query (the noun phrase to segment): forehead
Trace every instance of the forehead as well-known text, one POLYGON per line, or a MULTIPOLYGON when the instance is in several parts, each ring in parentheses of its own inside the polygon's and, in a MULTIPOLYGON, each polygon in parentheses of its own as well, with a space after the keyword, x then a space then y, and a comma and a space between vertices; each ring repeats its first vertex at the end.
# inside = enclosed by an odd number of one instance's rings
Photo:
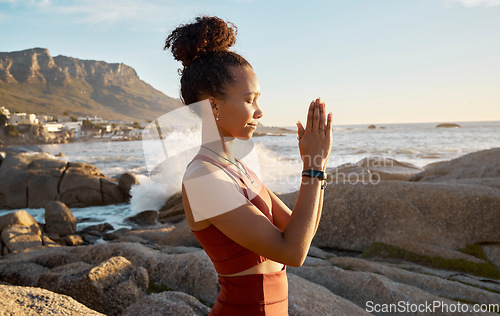
POLYGON ((235 81, 235 83, 229 86, 227 90, 228 93, 239 93, 243 94, 254 93, 260 93, 260 85, 257 77, 255 73, 252 68, 248 67, 231 67, 230 71, 235 81))

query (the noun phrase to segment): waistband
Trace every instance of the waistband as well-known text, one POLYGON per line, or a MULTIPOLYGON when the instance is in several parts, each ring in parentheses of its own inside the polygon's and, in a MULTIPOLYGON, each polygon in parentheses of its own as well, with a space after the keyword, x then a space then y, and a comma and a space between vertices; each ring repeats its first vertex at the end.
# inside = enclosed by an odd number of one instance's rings
POLYGON ((288 295, 288 282, 286 274, 286 265, 283 269, 277 272, 273 272, 258 274, 254 274, 239 276, 218 276, 221 290, 217 299, 220 303, 226 304, 245 305, 269 305, 287 301, 288 295))

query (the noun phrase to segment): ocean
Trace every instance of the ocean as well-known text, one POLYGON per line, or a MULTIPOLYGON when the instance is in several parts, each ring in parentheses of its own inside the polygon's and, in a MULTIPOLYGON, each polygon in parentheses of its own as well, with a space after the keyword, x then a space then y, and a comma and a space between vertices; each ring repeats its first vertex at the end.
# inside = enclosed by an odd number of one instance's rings
MULTIPOLYGON (((345 163, 355 163, 364 158, 377 156, 410 163, 422 168, 429 163, 453 159, 468 153, 500 146, 500 122, 457 122, 462 128, 436 128, 437 123, 403 124, 378 124, 375 129, 368 129, 366 125, 333 126, 333 145, 327 167, 335 167, 345 163)), ((113 205, 100 207, 72 208, 72 211, 79 222, 76 226, 78 230, 90 225, 107 222, 113 225, 115 229, 131 226, 122 219, 148 209, 158 209, 172 193, 180 190, 179 179, 159 185, 150 179, 143 152, 143 141, 96 141, 64 144, 39 145, 42 150, 55 155, 64 152, 63 159, 72 162, 83 162, 92 164, 109 177, 116 179, 126 171, 136 174, 141 184, 132 191, 132 200, 130 204, 113 205)), ((285 193, 294 191, 299 189, 302 164, 299 155, 296 127, 287 127, 295 132, 281 136, 264 136, 252 138, 258 158, 261 179, 265 185, 275 192, 285 193)), ((44 209, 26 209, 39 223, 44 223, 44 209)), ((14 210, 0 210, 1 215, 14 210)))

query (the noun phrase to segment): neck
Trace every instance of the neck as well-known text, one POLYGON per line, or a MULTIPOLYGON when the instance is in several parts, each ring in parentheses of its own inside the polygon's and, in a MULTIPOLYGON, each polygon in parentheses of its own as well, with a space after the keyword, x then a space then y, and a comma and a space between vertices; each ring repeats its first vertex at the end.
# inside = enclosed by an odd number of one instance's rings
POLYGON ((221 140, 203 144, 204 147, 201 147, 199 153, 207 156, 212 157, 218 160, 222 159, 221 156, 233 163, 236 163, 234 153, 234 137, 225 139, 224 141, 221 140))

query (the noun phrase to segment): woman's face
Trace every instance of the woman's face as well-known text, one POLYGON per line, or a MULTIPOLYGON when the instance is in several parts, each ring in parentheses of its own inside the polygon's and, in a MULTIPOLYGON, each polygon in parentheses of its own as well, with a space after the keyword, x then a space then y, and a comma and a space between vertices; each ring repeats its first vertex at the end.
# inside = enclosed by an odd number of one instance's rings
POLYGON ((259 120, 263 115, 263 113, 257 104, 258 97, 260 96, 260 86, 256 75, 251 67, 231 67, 230 71, 235 79, 235 83, 226 88, 226 95, 220 98, 213 98, 211 101, 217 106, 213 107, 214 116, 218 111, 218 119, 216 123, 222 137, 235 137, 239 139, 250 139, 257 126, 259 120))

